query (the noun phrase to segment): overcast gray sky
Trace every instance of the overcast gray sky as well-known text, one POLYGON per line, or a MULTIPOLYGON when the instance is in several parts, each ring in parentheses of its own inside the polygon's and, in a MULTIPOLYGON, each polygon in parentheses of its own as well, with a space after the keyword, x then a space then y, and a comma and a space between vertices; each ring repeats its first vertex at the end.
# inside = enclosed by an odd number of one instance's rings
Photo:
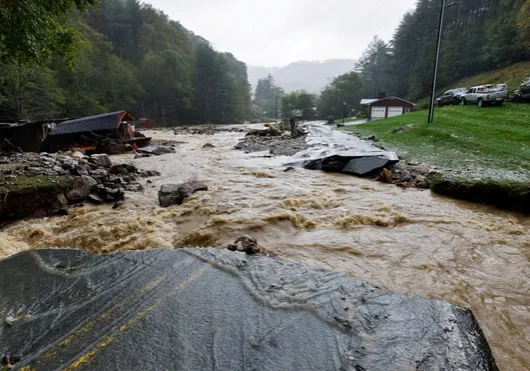
POLYGON ((143 0, 169 15, 171 19, 180 21, 185 27, 210 41, 217 50, 231 52, 239 59, 249 64, 269 66, 282 66, 294 61, 305 60, 323 60, 335 58, 358 58, 375 34, 388 41, 406 11, 413 8, 417 0, 143 0))

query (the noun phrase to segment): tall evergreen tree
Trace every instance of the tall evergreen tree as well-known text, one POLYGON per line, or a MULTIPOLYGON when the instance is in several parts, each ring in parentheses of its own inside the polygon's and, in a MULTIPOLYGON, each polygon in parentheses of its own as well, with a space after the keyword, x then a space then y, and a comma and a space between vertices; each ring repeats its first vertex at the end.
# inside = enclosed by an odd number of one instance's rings
POLYGON ((259 108, 260 114, 271 118, 276 116, 277 102, 282 97, 284 93, 283 89, 275 85, 273 76, 270 73, 266 78, 260 79, 258 81, 256 88, 254 100, 255 105, 259 108))
POLYGON ((370 43, 357 64, 355 69, 358 71, 363 82, 364 90, 364 95, 367 97, 377 97, 378 93, 387 92, 390 87, 390 81, 388 78, 391 72, 392 55, 390 50, 384 41, 376 36, 370 43))

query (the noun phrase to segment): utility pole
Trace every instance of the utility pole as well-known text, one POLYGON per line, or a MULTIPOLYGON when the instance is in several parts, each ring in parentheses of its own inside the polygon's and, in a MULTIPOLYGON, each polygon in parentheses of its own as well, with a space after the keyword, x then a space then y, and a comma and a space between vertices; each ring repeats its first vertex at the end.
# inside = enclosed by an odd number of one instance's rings
MULTIPOLYGON (((434 117, 434 110, 436 89, 437 73, 438 75, 439 58, 441 42, 443 28, 443 24, 444 14, 446 6, 446 0, 441 0, 440 18, 439 20, 437 41, 435 59, 431 97, 431 103, 430 101, 428 124, 432 125, 434 117)), ((453 3, 446 7, 450 7, 456 4, 453 3)))
POLYGON ((443 20, 445 9, 445 0, 441 0, 440 19, 439 18, 438 30, 437 43, 436 48, 435 61, 433 75, 433 79, 431 97, 429 112, 428 124, 430 125, 433 123, 434 115, 434 109, 436 89, 437 73, 438 73, 439 57, 441 42, 442 33, 443 25, 443 20))
POLYGON ((347 103, 345 102, 343 102, 343 109, 342 122, 343 126, 345 122, 345 117, 346 107, 347 103))
POLYGON ((276 108, 275 109, 276 114, 275 117, 277 123, 278 121, 278 102, 279 96, 276 96, 275 99, 276 108))

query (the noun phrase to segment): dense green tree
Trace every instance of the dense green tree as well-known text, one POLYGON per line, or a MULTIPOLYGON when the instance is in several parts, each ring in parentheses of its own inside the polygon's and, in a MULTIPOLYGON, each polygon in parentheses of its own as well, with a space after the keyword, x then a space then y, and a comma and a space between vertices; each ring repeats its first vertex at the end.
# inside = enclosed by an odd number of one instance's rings
POLYGON ((65 98, 62 90, 57 88, 57 76, 56 72, 45 67, 37 69, 27 67, 23 64, 18 64, 12 63, 4 65, 0 69, 0 105, 17 116, 22 119, 43 119, 57 116, 60 111, 60 107, 65 98))
POLYGON ((295 91, 282 97, 281 104, 282 114, 283 118, 291 118, 293 115, 293 111, 298 110, 302 112, 302 119, 305 120, 317 119, 316 102, 316 98, 314 95, 310 94, 303 90, 295 91))
POLYGON ((236 80, 224 56, 215 52, 208 43, 201 42, 197 47, 195 80, 195 98, 193 106, 197 122, 228 123, 236 118, 238 99, 236 80))
POLYGON ((69 13, 75 9, 84 10, 89 6, 95 4, 96 0, 27 0, 23 1, 1 1, 0 6, 0 61, 5 62, 29 63, 33 62, 46 63, 49 57, 54 54, 61 55, 68 60, 72 58, 79 41, 79 36, 68 20, 69 13))
POLYGON ((521 38, 523 40, 523 44, 527 51, 530 49, 530 0, 526 0, 522 5, 520 9, 519 13, 517 17, 518 32, 520 32, 521 38))
POLYGON ((54 0, 39 2, 29 0, 24 2, 8 1, 8 6, 0 8, 0 58, 10 50, 12 54, 0 61, 0 104, 4 112, 12 113, 21 118, 41 116, 59 116, 76 117, 127 108, 136 116, 149 117, 159 124, 175 125, 181 123, 231 123, 242 122, 251 116, 251 100, 246 65, 230 54, 216 52, 207 41, 186 29, 179 23, 171 20, 162 12, 137 0, 99 0, 98 6, 85 13, 74 11, 74 3, 81 10, 95 0, 54 0), (4 28, 19 18, 24 7, 28 9, 30 22, 36 11, 44 10, 43 18, 28 26, 23 23, 12 31, 4 28), (26 40, 21 36, 42 38, 34 51, 23 44, 12 46, 13 41, 26 40), (60 23, 60 28, 35 30, 42 20, 52 27, 55 21, 60 23), (71 36, 71 42, 63 45, 62 34, 71 36), (54 7, 59 3, 63 4, 62 14, 54 7), (56 44, 48 45, 52 36, 57 36, 56 44), (40 62, 39 67, 26 62, 40 62), (15 11, 7 16, 6 9, 15 11))
POLYGON ((364 96, 368 98, 373 98, 377 97, 379 93, 387 92, 390 87, 390 81, 388 78, 391 72, 392 55, 390 50, 384 41, 376 36, 370 43, 357 64, 355 69, 358 71, 363 82, 364 91, 364 96))
POLYGON ((226 62, 231 75, 234 80, 235 84, 237 107, 236 106, 235 116, 239 122, 251 116, 251 104, 250 91, 251 87, 248 81, 248 73, 246 64, 237 60, 231 53, 223 53, 222 56, 226 62))
POLYGON ((321 94, 317 103, 318 111, 323 119, 331 116, 341 119, 343 112, 348 116, 355 110, 360 109, 360 104, 363 94, 363 82, 359 74, 355 72, 352 72, 339 76, 333 80, 331 84, 326 87, 321 94))
POLYGON ((51 67, 58 72, 58 87, 65 92, 65 99, 61 107, 62 116, 75 117, 101 113, 108 111, 134 107, 142 91, 137 75, 137 70, 135 66, 113 54, 113 48, 111 43, 105 41, 102 36, 85 25, 80 25, 79 29, 83 32, 86 41, 80 49, 72 68, 66 65, 61 59, 57 58, 52 61, 51 67))
POLYGON ((172 50, 166 50, 158 54, 150 52, 144 57, 140 67, 140 81, 145 91, 142 98, 142 107, 140 111, 144 117, 156 117, 167 123, 178 123, 191 107, 191 103, 193 98, 192 85, 192 72, 188 59, 172 50))

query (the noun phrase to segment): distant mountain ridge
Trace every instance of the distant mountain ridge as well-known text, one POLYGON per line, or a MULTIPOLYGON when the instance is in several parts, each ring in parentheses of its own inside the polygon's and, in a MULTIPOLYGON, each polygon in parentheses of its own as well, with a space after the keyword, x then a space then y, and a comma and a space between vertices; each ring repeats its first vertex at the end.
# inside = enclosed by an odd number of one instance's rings
POLYGON ((303 89, 310 93, 319 93, 324 87, 330 83, 332 79, 353 69, 357 60, 349 59, 331 59, 324 61, 302 61, 294 62, 284 67, 268 67, 248 65, 248 72, 249 80, 254 92, 258 79, 266 77, 270 73, 274 78, 276 85, 282 88, 288 93, 297 90, 303 89))

